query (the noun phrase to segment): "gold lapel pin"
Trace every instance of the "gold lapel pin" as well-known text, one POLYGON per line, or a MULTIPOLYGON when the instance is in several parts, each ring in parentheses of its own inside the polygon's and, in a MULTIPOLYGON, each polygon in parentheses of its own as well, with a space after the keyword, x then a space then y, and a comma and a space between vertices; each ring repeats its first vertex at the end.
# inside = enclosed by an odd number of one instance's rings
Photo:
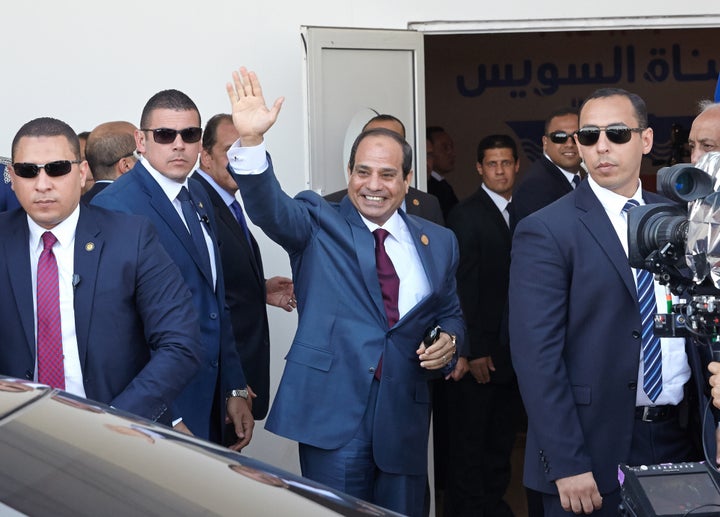
POLYGON ((415 206, 419 206, 420 204, 419 200, 416 198, 415 197, 412 201, 413 205, 415 206))
POLYGON ((427 246, 429 244, 429 240, 427 236, 423 234, 420 239, 423 245, 427 246))
POLYGON ((92 242, 88 242, 85 246, 85 250, 89 252, 94 250, 95 246, 96 245, 92 242))

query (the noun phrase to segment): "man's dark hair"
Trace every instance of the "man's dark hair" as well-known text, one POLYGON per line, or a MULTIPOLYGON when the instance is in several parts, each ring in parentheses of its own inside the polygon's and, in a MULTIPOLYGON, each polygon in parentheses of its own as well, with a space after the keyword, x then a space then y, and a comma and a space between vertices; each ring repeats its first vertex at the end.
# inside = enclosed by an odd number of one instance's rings
POLYGON ((477 162, 482 163, 485 151, 489 149, 498 149, 507 148, 511 149, 514 160, 517 161, 518 157, 517 146, 513 138, 507 135, 501 134, 497 134, 495 135, 490 135, 482 139, 479 143, 477 149, 477 162))
POLYGON ((561 117, 569 115, 579 116, 579 110, 575 107, 561 107, 555 109, 550 113, 545 122, 544 130, 544 134, 547 135, 549 126, 551 122, 554 118, 561 117))
POLYGON ((406 137, 406 130, 405 126, 401 120, 394 116, 389 114, 378 114, 373 117, 363 126, 362 131, 366 131, 369 125, 374 122, 396 122, 401 126, 402 130, 402 135, 400 136, 406 137))
POLYGON ((446 132, 443 127, 437 126, 430 126, 426 128, 426 138, 432 142, 434 142, 434 135, 441 133, 445 133, 446 132))
POLYGON ((412 149, 402 136, 395 132, 384 128, 376 128, 360 133, 354 142, 351 149, 348 165, 351 172, 352 172, 354 168, 357 149, 362 140, 369 136, 388 136, 401 145, 403 156, 402 170, 404 179, 412 169, 412 149))
POLYGON ((85 151, 86 159, 94 177, 97 180, 114 180, 116 176, 114 166, 119 160, 132 154, 136 148, 135 136, 126 132, 117 131, 113 132, 104 133, 100 136, 88 138, 85 151))
POLYGON ((580 108, 581 113, 588 101, 595 99, 606 98, 614 96, 619 96, 626 97, 632 104, 638 124, 638 126, 644 129, 648 127, 648 121, 647 108, 644 100, 639 95, 620 88, 602 88, 596 90, 584 100, 580 108))
POLYGON ((210 152, 212 148, 217 142, 217 130, 220 124, 225 121, 232 123, 232 116, 228 114, 216 114, 207 121, 203 134, 202 143, 203 150, 210 152))
POLYGON ((149 99, 143 109, 140 122, 140 128, 148 129, 147 125, 149 122, 152 112, 159 109, 167 109, 177 111, 195 111, 198 116, 198 127, 201 123, 199 111, 195 103, 185 93, 172 89, 159 91, 149 99))
POLYGON ((60 120, 48 117, 41 117, 30 121, 24 124, 16 134, 12 142, 11 151, 11 158, 13 162, 19 140, 24 137, 47 137, 64 136, 68 142, 76 160, 80 160, 80 149, 79 138, 73 129, 66 123, 60 120))

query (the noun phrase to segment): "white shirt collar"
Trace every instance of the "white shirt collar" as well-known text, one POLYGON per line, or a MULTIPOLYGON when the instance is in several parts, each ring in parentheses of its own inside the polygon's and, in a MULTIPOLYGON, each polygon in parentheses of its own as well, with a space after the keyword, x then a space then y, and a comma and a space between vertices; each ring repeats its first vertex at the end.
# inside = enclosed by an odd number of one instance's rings
POLYGON ((183 186, 189 190, 187 176, 182 183, 177 182, 166 177, 154 168, 144 156, 141 156, 140 160, 142 164, 159 185, 168 198, 173 202, 176 198, 183 186))
MULTIPOLYGON (((395 211, 391 217, 382 225, 382 228, 388 231, 394 237, 399 240, 402 230, 405 228, 405 224, 398 211, 395 211)), ((367 219, 361 214, 358 212, 361 218, 370 231, 372 232, 376 229, 381 227, 381 226, 367 219)))
POLYGON ((445 180, 444 176, 433 170, 432 172, 431 170, 431 176, 438 181, 443 181, 445 180))
POLYGON ((74 243, 76 229, 79 218, 80 207, 78 205, 68 217, 50 230, 45 229, 32 220, 28 214, 27 218, 31 245, 36 247, 39 246, 42 250, 42 235, 47 231, 51 231, 56 238, 61 247, 66 248, 74 243))
POLYGON ((506 200, 503 196, 491 190, 490 190, 483 182, 481 186, 488 195, 501 213, 506 209, 508 204, 509 204, 510 200, 506 200))
MULTIPOLYGON (((592 176, 588 175, 587 179, 590 187, 606 211, 611 214, 618 215, 623 213, 623 208, 628 200, 629 199, 601 186, 593 180, 592 176)), ((642 198, 642 185, 640 180, 638 178, 638 186, 632 198, 633 199, 637 200, 640 205, 644 205, 645 204, 642 198)))
POLYGON ((554 162, 547 154, 548 153, 544 153, 544 157, 559 169, 572 185, 574 177, 579 175, 578 173, 574 173, 567 170, 561 167, 554 162))
POLYGON ((219 185, 217 183, 210 175, 198 167, 193 174, 198 174, 206 180, 213 188, 223 200, 223 201, 229 207, 236 199, 236 198, 219 185))

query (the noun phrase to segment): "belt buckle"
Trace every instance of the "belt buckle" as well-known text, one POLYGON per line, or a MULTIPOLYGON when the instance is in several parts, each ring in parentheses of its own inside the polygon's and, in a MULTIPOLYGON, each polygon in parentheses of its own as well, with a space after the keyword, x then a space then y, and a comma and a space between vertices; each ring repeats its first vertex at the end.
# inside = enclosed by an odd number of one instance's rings
POLYGON ((654 407, 650 406, 643 406, 642 408, 642 412, 641 421, 646 422, 653 422, 653 421, 649 414, 652 408, 654 407))

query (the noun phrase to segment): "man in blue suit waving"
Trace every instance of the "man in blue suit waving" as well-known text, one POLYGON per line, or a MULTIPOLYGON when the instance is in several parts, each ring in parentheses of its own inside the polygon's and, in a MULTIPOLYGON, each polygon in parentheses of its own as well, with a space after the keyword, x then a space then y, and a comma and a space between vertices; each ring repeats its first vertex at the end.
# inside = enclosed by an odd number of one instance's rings
POLYGON ((282 100, 268 110, 256 76, 241 68, 228 90, 233 110, 233 121, 241 137, 228 152, 230 167, 236 178, 252 221, 290 253, 300 323, 289 352, 283 377, 266 425, 268 430, 300 442, 300 462, 304 475, 361 498, 408 515, 422 515, 425 497, 430 399, 428 380, 440 374, 452 375, 456 346, 462 350, 464 327, 456 291, 455 273, 458 262, 458 245, 451 231, 399 210, 412 177, 410 147, 397 133, 379 128, 362 133, 353 145, 349 162, 348 194, 340 204, 330 204, 315 192, 303 192, 293 199, 282 191, 265 150, 263 135, 275 122, 282 100), (426 347, 422 342, 427 329, 440 326, 436 343, 426 347), (384 244, 375 234, 385 234, 384 244), (395 292, 388 287, 394 277, 395 292))

